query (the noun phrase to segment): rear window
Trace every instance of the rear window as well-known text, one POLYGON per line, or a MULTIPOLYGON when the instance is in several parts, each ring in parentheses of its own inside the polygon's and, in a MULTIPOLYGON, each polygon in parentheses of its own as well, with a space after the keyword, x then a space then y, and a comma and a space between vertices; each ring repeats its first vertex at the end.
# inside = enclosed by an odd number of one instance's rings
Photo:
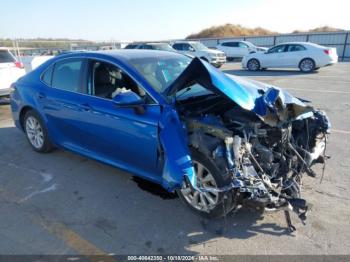
POLYGON ((14 57, 8 52, 10 51, 4 50, 0 50, 0 63, 12 63, 16 61, 14 57))

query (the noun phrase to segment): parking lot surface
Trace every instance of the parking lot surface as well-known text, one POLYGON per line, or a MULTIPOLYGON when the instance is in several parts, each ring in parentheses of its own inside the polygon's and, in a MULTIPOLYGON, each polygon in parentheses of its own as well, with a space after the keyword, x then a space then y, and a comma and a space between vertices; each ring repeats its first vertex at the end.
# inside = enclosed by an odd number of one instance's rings
MULTIPOLYGON (((255 72, 241 71, 239 63, 230 63, 221 68, 224 72, 259 80, 286 89, 295 95, 312 101, 315 107, 324 109, 330 118, 334 130, 326 150, 333 157, 328 161, 322 184, 319 176, 316 178, 304 177, 303 195, 312 206, 306 225, 302 224, 294 214, 291 215, 297 230, 294 234, 287 231, 283 212, 262 214, 249 210, 241 210, 227 217, 226 222, 222 219, 210 221, 197 216, 184 206, 176 196, 166 194, 157 187, 135 179, 129 174, 101 163, 61 150, 57 150, 49 154, 39 154, 32 151, 22 132, 15 128, 11 119, 10 106, 4 102, 0 104, 0 254, 155 254, 187 254, 191 255, 206 254, 220 255, 231 254, 350 254, 350 157, 350 63, 340 63, 331 67, 323 68, 313 74, 305 74, 292 70, 276 70, 255 72)), ((321 175, 322 166, 317 166, 316 171, 321 175)))

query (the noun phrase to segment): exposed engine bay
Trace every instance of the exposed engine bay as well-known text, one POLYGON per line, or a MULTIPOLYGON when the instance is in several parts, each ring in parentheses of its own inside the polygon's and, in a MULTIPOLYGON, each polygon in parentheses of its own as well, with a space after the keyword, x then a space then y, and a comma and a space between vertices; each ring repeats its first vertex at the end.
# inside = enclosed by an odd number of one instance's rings
POLYGON ((291 108, 284 111, 289 110, 289 119, 265 119, 251 111, 244 109, 225 97, 215 94, 200 95, 177 101, 177 109, 188 133, 188 144, 214 161, 222 176, 229 177, 231 182, 224 187, 216 189, 199 189, 203 190, 216 190, 230 196, 233 200, 227 209, 232 210, 239 205, 247 205, 267 210, 284 210, 289 230, 296 230, 291 222, 289 211, 295 211, 301 220, 305 220, 308 206, 305 200, 301 198, 302 175, 306 174, 312 176, 317 176, 311 167, 317 163, 325 163, 326 157, 325 152, 330 123, 324 112, 313 109, 309 110, 304 117, 299 119, 297 113, 293 116, 291 108))

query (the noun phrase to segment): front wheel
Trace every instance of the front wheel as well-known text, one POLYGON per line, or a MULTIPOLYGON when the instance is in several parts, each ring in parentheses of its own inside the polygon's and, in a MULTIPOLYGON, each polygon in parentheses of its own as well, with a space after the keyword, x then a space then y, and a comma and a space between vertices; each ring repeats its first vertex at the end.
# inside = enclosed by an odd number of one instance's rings
POLYGON ((260 62, 256 59, 250 59, 247 64, 247 66, 248 70, 252 71, 256 71, 260 69, 260 62))
POLYGON ((52 151, 54 147, 53 146, 48 136, 48 133, 45 125, 38 113, 34 112, 36 111, 31 110, 26 113, 24 117, 24 130, 26 134, 26 136, 30 144, 35 151, 42 153, 46 153, 52 151))
MULTIPOLYGON (((209 218, 223 217, 233 209, 233 193, 211 192, 206 192, 192 191, 191 187, 184 181, 181 188, 176 191, 182 201, 192 210, 196 213, 209 218)), ((209 189, 217 189, 226 186, 230 183, 231 179, 222 174, 213 161, 209 159, 203 154, 195 149, 191 149, 191 154, 196 175, 198 187, 209 189)))

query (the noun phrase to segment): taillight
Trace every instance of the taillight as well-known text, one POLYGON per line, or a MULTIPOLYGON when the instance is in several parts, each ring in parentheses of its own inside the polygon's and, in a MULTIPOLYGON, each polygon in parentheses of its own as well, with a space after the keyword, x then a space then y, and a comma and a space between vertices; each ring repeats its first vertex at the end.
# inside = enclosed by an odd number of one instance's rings
POLYGON ((324 49, 324 53, 327 55, 330 55, 331 54, 331 50, 329 49, 324 49))
POLYGON ((16 61, 15 63, 15 67, 22 69, 24 68, 24 66, 22 62, 16 61))

